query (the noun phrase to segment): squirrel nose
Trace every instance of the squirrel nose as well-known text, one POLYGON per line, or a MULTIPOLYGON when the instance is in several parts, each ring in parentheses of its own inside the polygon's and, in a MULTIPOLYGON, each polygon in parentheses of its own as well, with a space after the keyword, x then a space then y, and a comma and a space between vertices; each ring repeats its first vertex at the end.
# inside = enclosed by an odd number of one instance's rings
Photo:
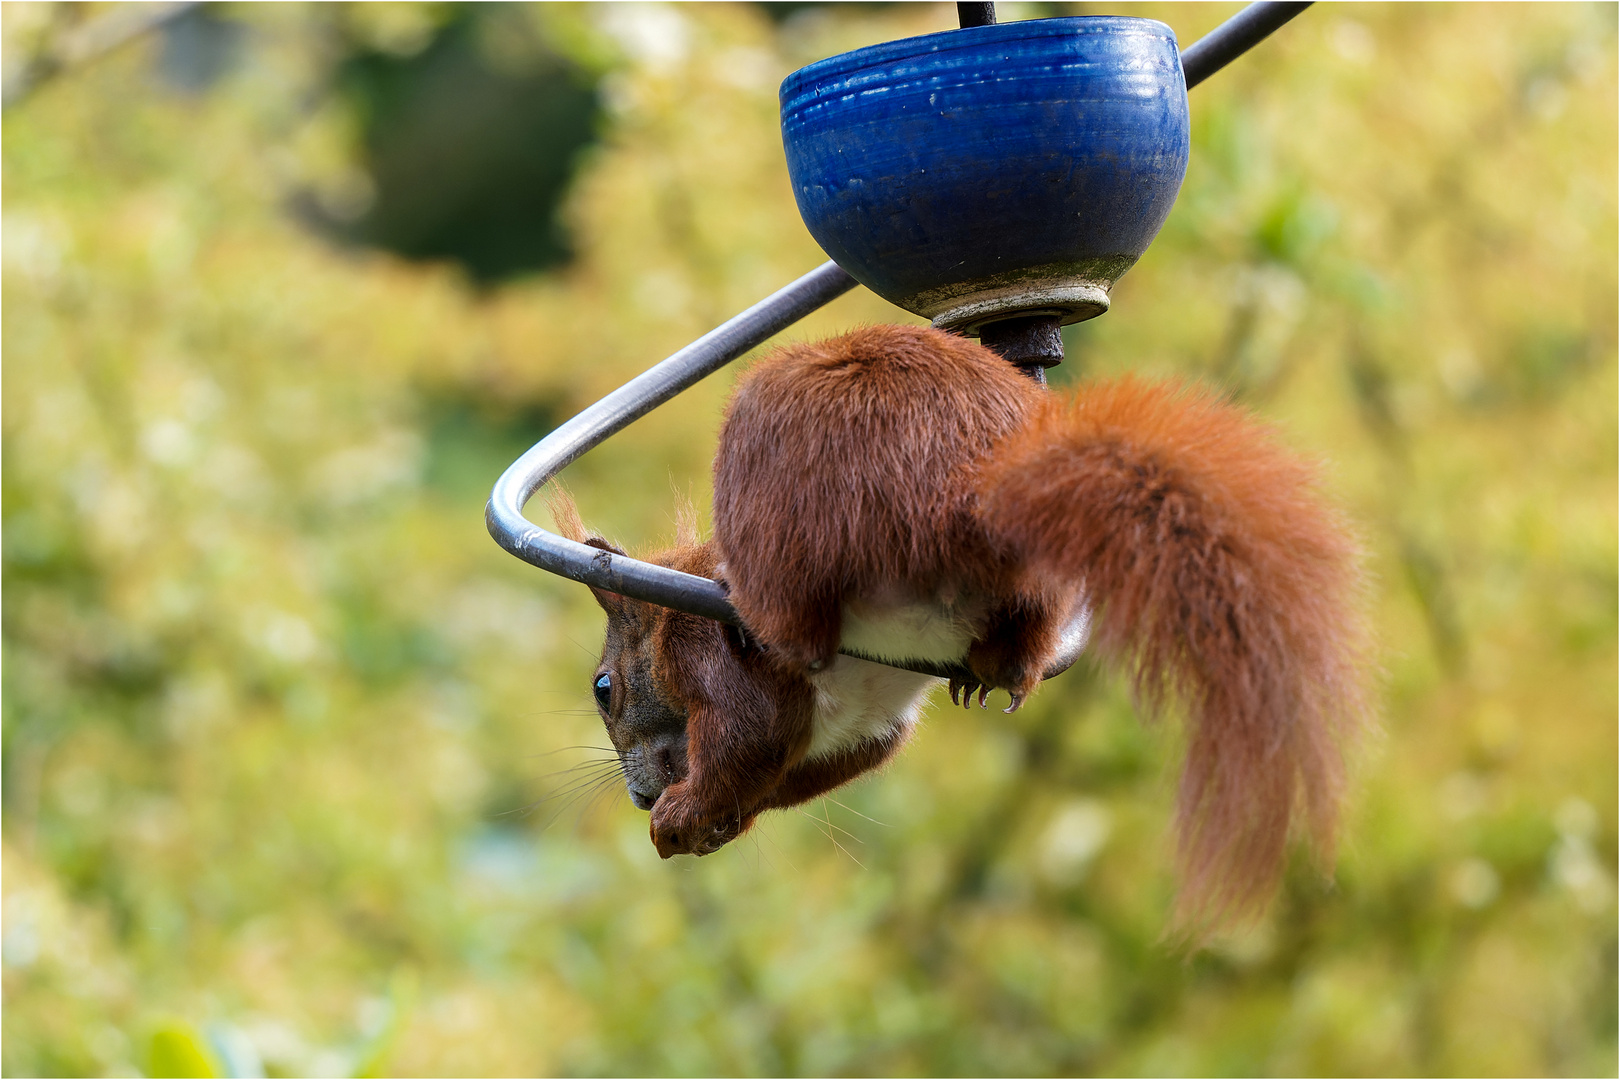
POLYGON ((649 795, 631 786, 628 790, 630 799, 637 808, 644 811, 650 811, 657 799, 657 795, 649 795))

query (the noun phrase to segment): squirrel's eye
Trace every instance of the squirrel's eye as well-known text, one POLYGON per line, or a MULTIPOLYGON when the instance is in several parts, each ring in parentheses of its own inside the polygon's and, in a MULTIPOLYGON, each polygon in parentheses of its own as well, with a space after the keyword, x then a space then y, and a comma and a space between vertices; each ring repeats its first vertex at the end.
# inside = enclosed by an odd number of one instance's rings
POLYGON ((601 709, 605 712, 609 711, 611 699, 611 676, 605 673, 597 677, 593 685, 595 699, 601 709))

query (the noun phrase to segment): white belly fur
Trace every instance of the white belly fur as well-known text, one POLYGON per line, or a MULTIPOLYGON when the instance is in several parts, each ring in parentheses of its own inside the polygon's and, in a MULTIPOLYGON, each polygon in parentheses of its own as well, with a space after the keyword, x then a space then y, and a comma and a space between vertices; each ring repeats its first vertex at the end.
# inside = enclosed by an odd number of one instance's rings
MULTIPOLYGON (((829 667, 810 678, 816 693, 812 740, 806 757, 814 759, 898 729, 905 734, 914 726, 929 691, 944 680, 840 655, 829 667)), ((843 611, 842 644, 870 656, 897 659, 922 659, 948 663, 964 656, 975 632, 971 621, 954 615, 942 605, 917 604, 888 608, 876 615, 871 608, 852 604, 843 611)))
POLYGON ((949 663, 963 659, 976 634, 979 620, 941 604, 919 603, 880 607, 874 604, 847 603, 842 612, 841 645, 875 658, 900 660, 915 659, 949 663))
POLYGON ((849 748, 869 738, 897 730, 907 734, 914 726, 930 689, 943 684, 943 680, 846 656, 838 656, 833 663, 810 678, 815 691, 812 741, 805 757, 814 759, 849 748))

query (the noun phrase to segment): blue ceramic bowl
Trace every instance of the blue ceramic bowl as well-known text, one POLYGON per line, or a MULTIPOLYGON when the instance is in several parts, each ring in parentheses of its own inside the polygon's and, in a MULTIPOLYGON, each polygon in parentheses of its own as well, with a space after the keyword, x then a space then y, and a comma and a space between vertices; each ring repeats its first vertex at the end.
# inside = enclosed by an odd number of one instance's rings
POLYGON ((1139 258, 1161 227, 1182 183, 1189 151, 1188 99, 1174 32, 1157 21, 1119 17, 1079 17, 1012 22, 893 41, 828 58, 794 72, 780 90, 783 139, 798 206, 809 231, 832 259, 880 296, 939 325, 975 334, 982 324, 1015 315, 1050 313, 1072 323, 1104 312, 1112 284, 1139 258))

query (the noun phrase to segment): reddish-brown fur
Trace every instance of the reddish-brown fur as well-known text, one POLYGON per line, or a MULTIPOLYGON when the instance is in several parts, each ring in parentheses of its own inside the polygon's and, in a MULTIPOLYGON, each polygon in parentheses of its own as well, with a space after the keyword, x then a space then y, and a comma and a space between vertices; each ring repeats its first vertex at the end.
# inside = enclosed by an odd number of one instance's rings
POLYGON ((841 600, 878 597, 897 603, 956 595, 985 598, 1005 634, 1028 639, 1018 656, 993 637, 979 652, 991 684, 1028 693, 1040 679, 1037 661, 1056 642, 1057 618, 1047 614, 1048 589, 1014 589, 1021 577, 1015 552, 993 546, 978 520, 968 469, 1044 403, 1044 391, 995 354, 967 339, 923 328, 874 325, 823 342, 791 345, 759 363, 740 383, 727 411, 715 463, 714 529, 734 603, 750 630, 788 661, 805 665, 829 662, 838 649, 841 600))
POLYGON ((803 801, 883 762, 904 738, 901 732, 806 763, 813 695, 805 674, 834 658, 844 604, 942 602, 977 611, 979 630, 965 660, 982 682, 1022 696, 1033 690, 1056 645, 1060 619, 1082 592, 1095 609, 1096 647, 1133 674, 1141 703, 1154 712, 1172 698, 1186 707, 1190 732, 1178 810, 1183 919, 1215 919, 1254 911, 1275 887, 1296 805, 1321 851, 1330 850, 1343 778, 1342 744, 1363 711, 1362 636, 1356 613, 1356 549, 1342 523, 1317 494, 1314 471, 1242 411, 1200 392, 1130 379, 1087 385, 1071 401, 1049 396, 986 348, 930 329, 882 326, 777 351, 744 376, 727 412, 715 465, 715 539, 668 553, 657 561, 722 578, 750 631, 766 648, 741 647, 716 624, 599 594, 610 615, 610 641, 633 625, 658 687, 689 710, 688 776, 663 792, 653 810, 653 835, 661 853, 710 850, 739 833, 760 809, 803 801))
POLYGON ((1343 521, 1320 499, 1314 470, 1248 415, 1202 391, 1130 379, 1088 385, 1072 400, 1054 399, 985 458, 977 484, 982 518, 997 544, 1018 552, 1031 578, 1082 581, 1095 608, 1094 646, 1133 674, 1140 701, 1154 712, 1172 697, 1186 708, 1190 731, 1177 809, 1184 917, 1249 913, 1265 901, 1280 871, 1291 817, 1297 804, 1320 852, 1331 851, 1343 779, 1342 744, 1364 713, 1364 637, 1358 615, 1357 549, 1343 521))

